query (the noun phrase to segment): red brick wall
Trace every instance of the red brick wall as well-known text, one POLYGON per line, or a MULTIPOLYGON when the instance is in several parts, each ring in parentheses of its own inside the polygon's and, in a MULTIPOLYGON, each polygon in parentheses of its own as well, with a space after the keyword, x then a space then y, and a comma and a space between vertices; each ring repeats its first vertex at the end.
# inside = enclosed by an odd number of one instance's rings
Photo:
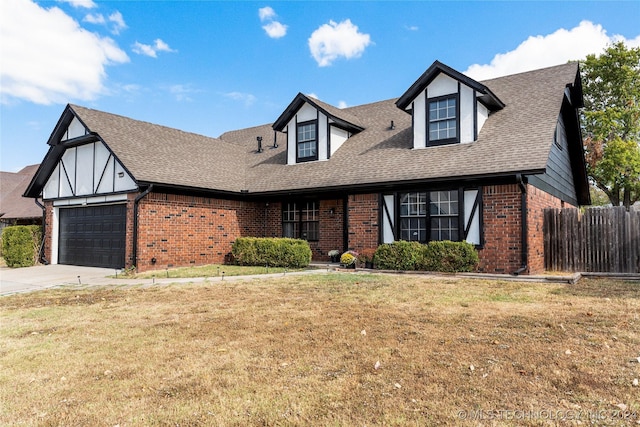
POLYGON ((262 236, 268 233, 265 213, 276 209, 263 203, 223 200, 210 198, 151 193, 142 200, 139 205, 138 236, 138 259, 137 266, 139 271, 178 266, 201 265, 224 262, 226 256, 231 250, 232 244, 238 236, 262 236), (152 264, 151 259, 156 258, 156 263, 152 264))
POLYGON ((483 186, 483 219, 484 247, 479 251, 480 263, 477 271, 488 273, 511 273, 521 267, 521 190, 517 184, 483 186))
POLYGON ((369 248, 377 248, 379 243, 379 194, 361 194, 359 195, 349 195, 348 200, 348 249, 358 251, 369 248))
POLYGON ((343 199, 337 199, 335 200, 321 200, 319 206, 320 211, 319 236, 319 242, 309 242, 313 252, 313 260, 318 261, 325 262, 330 260, 328 252, 335 249, 341 252, 344 250, 343 246, 344 240, 343 236, 344 207, 343 199))
POLYGON ((45 211, 44 225, 45 236, 43 256, 48 263, 52 263, 52 229, 53 203, 50 201, 44 201, 45 211))
MULTIPOLYGON (((512 273, 520 268, 522 263, 521 220, 521 188, 516 184, 511 185, 489 186, 483 188, 484 239, 485 243, 484 248, 479 251, 480 259, 479 271, 490 273, 512 273)), ((561 200, 531 185, 527 185, 527 262, 528 270, 524 273, 537 274, 544 272, 544 259, 543 212, 544 208, 553 207, 559 208, 566 205, 561 200)))
POLYGON ((544 271, 544 237, 543 233, 544 211, 545 208, 553 208, 572 207, 570 204, 566 204, 556 197, 528 184, 527 189, 527 208, 528 250, 528 261, 529 269, 531 274, 537 274, 544 271))
MULTIPOLYGON (((138 271, 178 266, 201 265, 213 263, 222 263, 226 254, 230 252, 233 243, 237 237, 282 237, 282 204, 278 202, 274 203, 250 202, 151 193, 141 201, 139 206, 138 251, 138 271), (155 256, 156 260, 155 265, 150 262, 155 256)), ((339 200, 320 200, 320 240, 316 242, 309 242, 313 255, 315 261, 329 261, 328 251, 334 249, 342 250, 343 234, 343 201, 339 200)))

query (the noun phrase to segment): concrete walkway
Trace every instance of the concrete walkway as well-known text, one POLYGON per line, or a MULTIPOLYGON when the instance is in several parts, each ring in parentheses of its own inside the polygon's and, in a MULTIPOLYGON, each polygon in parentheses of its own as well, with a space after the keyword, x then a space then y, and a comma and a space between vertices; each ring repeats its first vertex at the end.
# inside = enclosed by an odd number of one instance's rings
POLYGON ((0 268, 0 296, 42 290, 61 286, 79 288, 94 286, 147 286, 176 283, 189 283, 249 280, 271 278, 295 275, 300 275, 326 273, 335 270, 331 268, 318 268, 301 271, 282 273, 218 277, 126 279, 107 277, 116 275, 116 270, 107 268, 85 267, 65 265, 47 265, 12 269, 8 268, 0 268))

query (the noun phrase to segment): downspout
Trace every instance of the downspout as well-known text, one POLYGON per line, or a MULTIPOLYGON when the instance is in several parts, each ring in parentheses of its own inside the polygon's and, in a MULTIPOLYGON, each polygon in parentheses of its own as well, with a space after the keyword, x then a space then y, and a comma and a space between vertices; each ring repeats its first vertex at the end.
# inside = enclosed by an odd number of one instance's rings
POLYGON ((38 205, 42 210, 43 219, 42 222, 42 240, 38 254, 38 259, 45 265, 49 264, 47 260, 45 259, 43 254, 44 250, 45 243, 46 237, 46 209, 44 205, 40 203, 36 197, 34 200, 36 205, 38 205))
POLYGON ((133 265, 137 267, 138 231, 138 208, 139 202, 151 192, 153 188, 153 184, 150 184, 148 188, 143 192, 136 197, 134 201, 134 207, 133 230, 133 252, 132 256, 133 260, 133 265))
POLYGON ((527 192, 526 185, 521 174, 517 174, 516 177, 518 184, 521 190, 521 240, 522 244, 521 263, 521 267, 512 273, 514 275, 519 275, 528 270, 528 258, 527 254, 528 250, 527 223, 527 192))

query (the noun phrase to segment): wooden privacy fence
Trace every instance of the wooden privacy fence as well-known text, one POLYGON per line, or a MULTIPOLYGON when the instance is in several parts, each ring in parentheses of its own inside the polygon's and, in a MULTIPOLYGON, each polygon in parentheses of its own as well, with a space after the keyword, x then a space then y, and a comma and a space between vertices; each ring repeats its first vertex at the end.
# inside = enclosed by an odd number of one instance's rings
POLYGON ((555 271, 591 272, 640 273, 640 208, 632 208, 629 212, 623 207, 612 207, 608 208, 587 208, 583 214, 576 208, 558 209, 544 209, 544 245, 545 269, 555 271))

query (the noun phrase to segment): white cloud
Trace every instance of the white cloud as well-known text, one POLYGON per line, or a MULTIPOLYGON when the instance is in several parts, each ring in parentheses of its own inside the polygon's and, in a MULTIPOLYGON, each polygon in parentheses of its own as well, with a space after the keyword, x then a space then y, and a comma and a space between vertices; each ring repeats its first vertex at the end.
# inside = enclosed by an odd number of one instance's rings
POLYGON ((348 59, 360 57, 367 46, 371 44, 370 34, 359 33, 357 25, 352 24, 348 18, 347 20, 337 23, 331 20, 328 24, 324 24, 314 31, 308 40, 308 44, 312 55, 320 67, 331 65, 333 61, 341 57, 348 59))
POLYGON ((246 93, 237 92, 233 91, 235 92, 231 92, 224 94, 224 96, 233 100, 243 102, 247 107, 253 105, 257 99, 254 95, 246 93))
POLYGON ((155 58, 157 58, 157 54, 153 46, 140 43, 140 42, 136 41, 132 47, 132 51, 137 54, 143 55, 155 58))
POLYGON ((136 41, 132 47, 132 51, 135 53, 155 58, 157 58, 157 52, 161 51, 168 52, 177 52, 170 48, 169 45, 160 39, 156 39, 153 45, 149 45, 140 43, 141 42, 136 41))
POLYGON ((106 20, 102 14, 98 13, 94 14, 88 14, 84 17, 83 21, 86 22, 93 24, 102 25, 106 24, 106 20))
POLYGON ((319 100, 319 98, 316 93, 311 92, 313 93, 306 94, 306 96, 310 98, 317 99, 319 100))
POLYGON ((121 30, 125 29, 128 27, 125 23, 122 14, 118 11, 116 11, 110 15, 108 19, 112 24, 114 24, 111 30, 113 34, 119 34, 121 30))
POLYGON ((405 29, 409 31, 418 31, 419 29, 419 27, 414 25, 410 26, 405 26, 405 29))
POLYGON ((3 62, 0 72, 0 91, 2 103, 7 103, 16 98, 39 104, 66 103, 71 99, 90 100, 105 92, 106 66, 130 61, 127 54, 117 46, 113 40, 90 32, 81 27, 77 22, 57 7, 43 8, 31 1, 17 0, 2 0, 2 12, 0 16, 0 56, 3 62))
POLYGON ((348 103, 347 105, 346 101, 340 100, 338 103, 337 107, 341 109, 347 108, 348 107, 348 103))
POLYGON ((270 38, 280 38, 286 35, 287 30, 287 26, 280 23, 281 22, 274 21, 267 24, 262 27, 270 38))
POLYGON ((92 24, 101 25, 106 25, 107 21, 112 24, 113 24, 110 31, 117 36, 122 30, 127 28, 122 15, 118 10, 107 17, 106 19, 103 14, 99 13, 92 14, 88 14, 83 18, 83 22, 87 22, 92 24))
POLYGON ((280 38, 286 35, 288 26, 283 24, 275 19, 277 15, 271 7, 267 6, 259 9, 259 17, 261 22, 268 22, 262 27, 270 38, 280 38))
POLYGON ((169 92, 174 95, 177 101, 182 102, 190 102, 194 100, 190 96, 190 94, 198 92, 198 91, 194 89, 189 85, 176 84, 169 87, 169 92))
POLYGON ((276 14, 273 8, 272 8, 268 6, 259 9, 259 16, 261 21, 263 22, 267 20, 271 20, 271 19, 275 18, 276 14))
POLYGON ((617 41, 625 41, 628 46, 640 46, 640 35, 630 41, 619 35, 608 36, 606 30, 601 25, 597 25, 589 21, 582 21, 578 26, 569 30, 559 29, 551 34, 545 35, 531 36, 512 51, 495 55, 489 64, 473 64, 463 73, 477 80, 481 80, 562 64, 572 60, 582 60, 589 54, 598 54, 610 44, 617 41))
POLYGON ((76 8, 80 7, 84 8, 88 8, 88 9, 97 7, 93 0, 58 0, 58 1, 69 4, 76 8))

